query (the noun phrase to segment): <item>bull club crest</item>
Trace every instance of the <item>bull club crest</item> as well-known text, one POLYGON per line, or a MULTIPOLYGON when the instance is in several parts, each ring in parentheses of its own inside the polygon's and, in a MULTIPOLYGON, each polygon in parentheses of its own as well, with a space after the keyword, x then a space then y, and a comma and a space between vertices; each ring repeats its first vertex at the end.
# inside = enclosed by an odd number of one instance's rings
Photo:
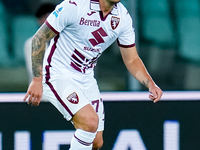
POLYGON ((75 93, 77 92, 74 92, 70 94, 67 98, 68 101, 74 104, 78 104, 79 102, 79 98, 77 94, 75 93))
POLYGON ((112 15, 111 22, 111 26, 114 31, 118 26, 120 21, 120 18, 113 16, 112 15))

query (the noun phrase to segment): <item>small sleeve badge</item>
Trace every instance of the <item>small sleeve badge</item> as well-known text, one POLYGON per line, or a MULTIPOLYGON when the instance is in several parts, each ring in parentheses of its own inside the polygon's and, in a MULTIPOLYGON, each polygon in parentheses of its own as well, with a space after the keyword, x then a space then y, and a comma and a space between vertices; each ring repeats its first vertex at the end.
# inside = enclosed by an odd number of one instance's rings
POLYGON ((111 22, 111 26, 114 31, 118 26, 120 21, 120 18, 113 16, 112 15, 111 22))

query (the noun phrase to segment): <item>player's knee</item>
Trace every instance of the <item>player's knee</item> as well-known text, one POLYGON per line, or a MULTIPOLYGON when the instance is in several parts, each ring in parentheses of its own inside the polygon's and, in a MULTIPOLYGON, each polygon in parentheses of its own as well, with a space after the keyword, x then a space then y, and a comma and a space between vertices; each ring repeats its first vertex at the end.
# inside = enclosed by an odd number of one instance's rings
POLYGON ((91 117, 89 117, 86 119, 85 124, 85 129, 84 130, 91 132, 96 132, 98 127, 98 124, 99 120, 97 115, 91 117))
POLYGON ((93 143, 93 149, 91 150, 96 150, 100 149, 103 145, 103 139, 99 139, 101 140, 95 141, 93 143))
POLYGON ((85 131, 92 132, 93 132, 93 133, 97 131, 98 126, 99 122, 99 118, 97 114, 91 106, 92 105, 88 105, 84 107, 73 116, 72 120, 76 129, 81 129, 85 131))

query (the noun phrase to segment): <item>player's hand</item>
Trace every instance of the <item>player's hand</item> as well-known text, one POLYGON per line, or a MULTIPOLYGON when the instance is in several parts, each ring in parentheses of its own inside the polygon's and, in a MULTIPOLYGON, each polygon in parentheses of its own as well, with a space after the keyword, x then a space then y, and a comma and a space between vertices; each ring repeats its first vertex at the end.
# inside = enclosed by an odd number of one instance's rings
POLYGON ((27 92, 23 100, 25 101, 28 100, 27 103, 32 105, 33 106, 38 106, 40 103, 42 96, 43 89, 42 85, 42 81, 41 78, 37 78, 35 77, 30 84, 27 92))
POLYGON ((157 85, 153 84, 154 85, 149 86, 149 90, 150 94, 149 97, 152 101, 153 100, 154 103, 158 102, 161 98, 163 94, 163 92, 157 85))

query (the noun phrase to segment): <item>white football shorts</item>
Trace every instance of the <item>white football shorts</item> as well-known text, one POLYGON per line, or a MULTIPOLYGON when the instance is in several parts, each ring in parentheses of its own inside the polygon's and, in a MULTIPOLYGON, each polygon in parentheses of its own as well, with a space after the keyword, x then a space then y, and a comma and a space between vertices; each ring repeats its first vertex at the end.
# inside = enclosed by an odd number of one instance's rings
POLYGON ((43 98, 48 100, 49 101, 63 114, 64 118, 70 121, 75 113, 88 104, 91 104, 97 113, 99 117, 99 125, 97 131, 103 131, 104 129, 104 108, 102 99, 101 99, 99 90, 97 84, 96 79, 92 77, 84 76, 82 79, 79 75, 79 77, 74 78, 74 76, 66 75, 66 74, 62 76, 51 77, 48 82, 44 83, 43 84, 43 98))

